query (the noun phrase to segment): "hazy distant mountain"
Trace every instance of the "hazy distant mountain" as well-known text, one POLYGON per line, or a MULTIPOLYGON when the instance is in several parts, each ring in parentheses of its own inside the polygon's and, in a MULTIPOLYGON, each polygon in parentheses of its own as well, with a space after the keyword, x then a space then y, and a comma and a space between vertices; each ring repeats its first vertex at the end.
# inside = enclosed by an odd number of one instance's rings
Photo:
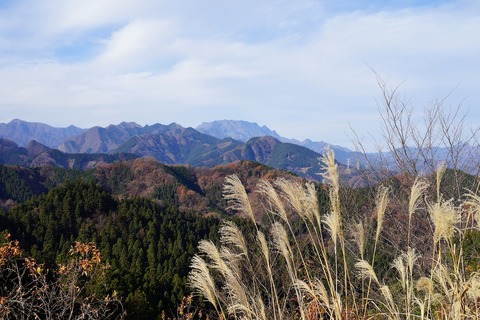
MULTIPOLYGON (((297 174, 302 177, 314 180, 321 180, 320 172, 322 171, 319 159, 322 155, 312 150, 295 144, 282 142, 272 137, 257 137, 249 140, 244 147, 244 156, 250 160, 254 160, 278 169, 288 170, 297 174)), ((340 166, 342 171, 343 166, 340 166)))
POLYGON ((133 137, 120 147, 112 152, 123 152, 132 153, 143 156, 152 156, 161 162, 167 164, 189 164, 197 166, 213 166, 219 164, 226 163, 239 159, 222 159, 224 153, 241 145, 243 143, 230 139, 220 139, 207 135, 203 134, 196 130, 191 128, 184 128, 176 124, 173 124, 166 127, 162 132, 142 135, 133 137))
POLYGON ((130 138, 144 134, 164 130, 166 126, 160 124, 156 124, 151 126, 147 125, 143 127, 133 122, 123 122, 117 125, 110 125, 105 128, 96 126, 89 129, 82 133, 65 140, 59 147, 59 150, 69 153, 107 153, 118 148, 129 140, 130 138))
POLYGON ((114 151, 136 154, 140 156, 151 156, 166 164, 189 164, 195 166, 203 166, 210 167, 242 160, 256 161, 278 169, 287 170, 309 179, 320 180, 321 169, 319 159, 321 155, 305 147, 283 142, 270 136, 256 137, 244 143, 229 138, 221 139, 203 134, 192 128, 176 127, 169 131, 133 137, 122 146, 114 151))
POLYGON ((219 121, 205 122, 198 126, 196 129, 201 132, 219 138, 224 138, 228 137, 245 142, 254 137, 267 136, 272 136, 280 141, 299 145, 310 149, 320 154, 322 154, 328 146, 335 151, 336 157, 337 160, 342 163, 346 163, 348 158, 352 161, 356 157, 356 153, 344 147, 336 145, 332 145, 326 142, 320 141, 316 142, 308 139, 301 141, 280 136, 276 131, 272 130, 265 126, 260 127, 257 123, 237 120, 217 120, 219 121))
POLYGON ((52 149, 38 142, 33 140, 25 147, 21 147, 12 141, 4 139, 0 139, 0 164, 13 165, 17 165, 33 167, 38 167, 47 165, 68 168, 72 168, 82 170, 92 168, 101 163, 110 163, 121 160, 133 159, 138 156, 130 154, 88 154, 80 153, 70 154, 64 153, 56 149, 52 149))
POLYGON ((226 138, 231 138, 240 141, 245 142, 254 137, 267 136, 271 136, 279 140, 284 139, 274 131, 265 126, 260 127, 257 123, 238 120, 217 120, 219 121, 205 122, 195 128, 195 129, 201 132, 221 139, 226 138))
MULTIPOLYGON (((203 133, 192 128, 185 128, 175 123, 168 125, 156 124, 149 126, 141 126, 133 122, 123 122, 117 125, 111 125, 105 128, 99 127, 93 127, 67 139, 59 145, 59 150, 53 150, 39 143, 32 143, 25 149, 5 142, 3 148, 11 150, 2 154, 1 157, 9 157, 8 161, 2 162, 38 166, 44 164, 49 164, 59 166, 67 166, 71 165, 65 158, 66 154, 74 154, 77 159, 81 153, 88 159, 89 154, 106 153, 110 154, 125 153, 143 157, 150 156, 165 164, 186 164, 209 167, 241 160, 249 160, 259 162, 276 168, 290 171, 307 178, 319 180, 320 167, 319 162, 320 153, 293 143, 280 141, 293 141, 280 137, 275 131, 244 121, 218 121, 209 125, 205 124, 201 127, 207 132, 215 131, 217 136, 203 133), (246 137, 249 137, 247 141, 243 142, 246 137)), ((342 148, 334 149, 339 163, 345 163, 352 153, 342 148)))
POLYGON ((28 122, 16 119, 6 124, 4 123, 0 123, 0 138, 11 140, 20 146, 26 146, 31 140, 35 140, 51 148, 57 148, 63 141, 72 136, 79 134, 85 130, 74 126, 70 126, 66 128, 56 128, 42 123, 28 122))

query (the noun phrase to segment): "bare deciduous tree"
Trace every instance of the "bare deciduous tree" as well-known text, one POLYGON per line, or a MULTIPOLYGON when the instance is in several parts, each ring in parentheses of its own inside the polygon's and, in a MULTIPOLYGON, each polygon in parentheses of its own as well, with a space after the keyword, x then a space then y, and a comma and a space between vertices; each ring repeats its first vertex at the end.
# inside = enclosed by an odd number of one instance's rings
POLYGON ((378 85, 381 91, 381 103, 379 103, 380 124, 381 139, 374 139, 377 153, 369 154, 361 140, 353 129, 354 138, 353 142, 362 156, 361 162, 368 171, 370 182, 381 181, 393 174, 401 174, 406 187, 411 187, 414 177, 435 172, 440 164, 444 163, 453 173, 455 197, 463 194, 461 177, 460 171, 478 176, 480 161, 478 154, 480 147, 478 136, 480 128, 470 129, 465 128, 468 115, 463 111, 461 103, 455 107, 446 106, 446 102, 451 93, 440 99, 435 100, 423 108, 423 114, 418 113, 418 108, 414 108, 409 100, 400 91, 400 86, 392 87, 374 71, 378 85))

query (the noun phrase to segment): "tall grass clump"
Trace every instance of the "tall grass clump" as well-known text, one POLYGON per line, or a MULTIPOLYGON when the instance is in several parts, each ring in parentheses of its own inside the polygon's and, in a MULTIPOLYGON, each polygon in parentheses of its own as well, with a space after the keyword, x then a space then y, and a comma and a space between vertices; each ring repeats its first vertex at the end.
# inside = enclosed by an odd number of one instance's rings
POLYGON ((199 253, 192 259, 189 283, 194 292, 212 305, 212 318, 225 319, 468 319, 479 319, 480 285, 480 266, 466 266, 471 259, 464 249, 464 242, 470 232, 480 232, 480 196, 470 191, 460 199, 443 199, 440 184, 444 170, 440 168, 435 176, 436 187, 431 188, 425 177, 415 179, 406 201, 399 206, 397 196, 391 187, 380 185, 376 187, 376 196, 372 197, 373 207, 352 217, 348 208, 341 206, 339 175, 333 152, 328 150, 322 159, 324 184, 329 196, 328 204, 320 203, 314 183, 278 179, 273 181, 259 180, 256 190, 262 197, 267 216, 262 223, 257 221, 246 191, 238 177, 230 176, 225 179, 224 195, 233 210, 243 212, 251 225, 248 232, 230 221, 225 221, 219 232, 220 244, 204 240, 199 243, 199 253), (404 210, 407 218, 396 222, 406 224, 403 245, 392 249, 390 261, 386 262, 378 248, 389 242, 389 233, 385 226, 394 215, 388 213, 404 210), (414 218, 429 227, 427 245, 417 248, 412 247, 414 232, 414 218), (389 264, 386 273, 378 271, 385 269, 385 263, 389 264))

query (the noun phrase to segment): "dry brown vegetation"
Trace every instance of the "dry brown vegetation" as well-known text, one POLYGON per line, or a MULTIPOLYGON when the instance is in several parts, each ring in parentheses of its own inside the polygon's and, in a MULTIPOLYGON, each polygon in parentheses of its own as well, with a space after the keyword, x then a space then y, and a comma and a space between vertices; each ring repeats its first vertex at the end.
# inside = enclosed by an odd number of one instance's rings
POLYGON ((18 242, 10 240, 10 235, 6 234, 4 243, 0 248, 0 278, 2 285, 0 289, 0 319, 119 319, 123 319, 125 315, 119 298, 115 292, 101 297, 91 293, 90 286, 102 284, 103 271, 108 267, 102 263, 100 253, 93 243, 88 244, 77 242, 70 251, 70 260, 65 264, 60 264, 58 270, 47 270, 43 264, 37 263, 33 258, 23 255, 18 242))
POLYGON ((259 181, 256 191, 263 196, 270 223, 259 224, 240 179, 235 176, 226 177, 223 196, 229 201, 231 210, 241 211, 249 218, 254 226, 253 232, 243 232, 232 222, 225 223, 220 232, 221 244, 217 245, 210 241, 202 241, 199 245, 199 254, 194 257, 191 265, 190 284, 194 291, 214 307, 213 318, 224 319, 432 319, 479 319, 480 276, 477 266, 469 265, 471 248, 466 252, 464 243, 472 232, 478 232, 480 219, 480 196, 468 191, 461 199, 445 199, 442 193, 441 183, 445 168, 439 167, 433 177, 433 187, 425 178, 416 177, 407 197, 397 196, 388 186, 378 186, 375 198, 375 220, 370 220, 366 214, 363 220, 354 221, 346 217, 341 201, 337 167, 332 151, 328 151, 323 160, 325 167, 324 177, 329 189, 329 207, 321 213, 314 184, 278 179, 273 183, 263 180, 259 181), (379 261, 377 249, 388 237, 383 228, 392 203, 398 206, 402 203, 407 216, 400 223, 405 223, 403 245, 398 247, 394 257, 388 261, 379 261), (422 216, 424 225, 430 225, 428 245, 416 248, 412 239, 412 220, 422 216), (386 262, 390 271, 390 277, 380 276, 376 271, 385 267, 386 262), (299 221, 303 227, 298 229, 299 221))

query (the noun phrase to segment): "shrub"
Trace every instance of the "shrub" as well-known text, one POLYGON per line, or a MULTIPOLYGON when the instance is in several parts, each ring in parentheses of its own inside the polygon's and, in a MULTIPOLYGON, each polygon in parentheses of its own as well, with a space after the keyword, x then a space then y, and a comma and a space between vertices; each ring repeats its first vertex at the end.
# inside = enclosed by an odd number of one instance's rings
POLYGON ((92 286, 101 284, 106 265, 102 264, 100 253, 93 243, 84 244, 77 241, 70 251, 70 259, 68 263, 59 266, 58 270, 46 270, 43 264, 38 264, 32 257, 24 257, 17 241, 11 241, 7 233, 4 243, 0 248, 0 319, 124 319, 123 307, 116 293, 110 295, 96 296, 94 292, 98 292, 92 286))

